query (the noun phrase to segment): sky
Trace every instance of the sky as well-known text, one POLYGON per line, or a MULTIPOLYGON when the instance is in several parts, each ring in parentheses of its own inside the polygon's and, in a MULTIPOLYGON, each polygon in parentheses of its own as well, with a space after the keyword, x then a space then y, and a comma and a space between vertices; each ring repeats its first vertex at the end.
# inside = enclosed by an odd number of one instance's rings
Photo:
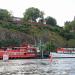
POLYGON ((18 17, 23 17, 23 12, 24 14, 25 10, 31 7, 33 7, 37 8, 45 13, 44 17, 45 15, 45 17, 50 16, 56 19, 58 25, 60 26, 64 26, 64 22, 68 21, 72 21, 74 19, 75 13, 75 0, 0 0, 0 8, 2 9, 6 9, 11 13, 12 13, 13 16, 18 17))

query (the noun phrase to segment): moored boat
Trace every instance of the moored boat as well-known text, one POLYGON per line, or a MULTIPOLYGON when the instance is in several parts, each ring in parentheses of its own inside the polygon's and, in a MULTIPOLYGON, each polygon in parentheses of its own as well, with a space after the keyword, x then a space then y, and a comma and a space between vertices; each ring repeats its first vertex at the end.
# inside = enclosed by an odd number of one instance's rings
POLYGON ((56 52, 50 52, 49 58, 50 57, 55 58, 75 58, 75 48, 57 48, 56 52))
POLYGON ((10 47, 4 48, 0 48, 0 59, 2 59, 5 55, 6 52, 9 57, 7 58, 33 58, 37 57, 37 53, 36 55, 37 49, 35 47, 28 45, 26 45, 22 47, 10 47))

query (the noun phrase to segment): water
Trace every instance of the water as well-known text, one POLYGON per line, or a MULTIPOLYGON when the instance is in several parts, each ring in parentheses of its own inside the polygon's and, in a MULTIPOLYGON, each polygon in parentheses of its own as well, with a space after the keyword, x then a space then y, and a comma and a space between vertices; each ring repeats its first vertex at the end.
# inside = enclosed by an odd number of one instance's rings
POLYGON ((4 62, 1 60, 0 61, 0 75, 75 75, 75 58, 63 58, 59 59, 53 59, 51 63, 50 59, 23 59, 11 60, 4 62))
POLYGON ((54 59, 52 62, 52 66, 51 66, 53 71, 56 72, 55 75, 75 75, 75 66, 74 68, 75 64, 75 58, 62 58, 60 59, 54 59))

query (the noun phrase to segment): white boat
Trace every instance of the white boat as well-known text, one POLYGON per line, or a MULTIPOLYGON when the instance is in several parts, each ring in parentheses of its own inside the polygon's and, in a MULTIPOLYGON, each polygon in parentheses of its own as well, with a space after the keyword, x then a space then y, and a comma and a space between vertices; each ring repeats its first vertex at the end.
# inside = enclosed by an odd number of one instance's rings
POLYGON ((56 52, 50 52, 50 55, 48 55, 52 58, 75 58, 75 48, 60 48, 56 50, 58 51, 56 52))
POLYGON ((59 53, 51 52, 50 55, 50 57, 55 58, 75 58, 75 54, 73 53, 70 54, 69 52, 69 54, 65 53, 59 53))

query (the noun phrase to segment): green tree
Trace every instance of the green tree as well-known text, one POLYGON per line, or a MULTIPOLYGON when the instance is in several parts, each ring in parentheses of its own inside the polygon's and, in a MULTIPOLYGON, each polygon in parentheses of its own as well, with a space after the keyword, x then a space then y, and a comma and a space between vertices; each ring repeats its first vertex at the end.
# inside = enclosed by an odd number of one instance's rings
POLYGON ((57 25, 57 24, 56 20, 52 17, 49 16, 45 18, 46 22, 46 24, 52 25, 53 26, 57 25))
POLYGON ((75 32, 75 20, 74 20, 70 23, 71 27, 71 30, 75 32))
POLYGON ((69 32, 75 32, 75 19, 72 21, 66 21, 64 25, 64 29, 69 32))
POLYGON ((63 37, 67 39, 65 40, 75 39, 75 20, 71 21, 66 21, 64 25, 64 31, 66 32, 63 33, 63 37))
POLYGON ((0 20, 6 21, 10 20, 11 14, 5 9, 0 9, 0 20))
POLYGON ((69 33, 65 32, 63 37, 67 39, 66 40, 74 39, 75 37, 75 35, 70 32, 69 33))
POLYGON ((0 47, 4 47, 13 46, 19 46, 21 42, 19 39, 13 38, 15 39, 10 39, 0 40, 0 47))
POLYGON ((72 29, 71 22, 70 21, 66 21, 64 24, 64 29, 67 33, 68 32, 72 29))
POLYGON ((67 43, 69 48, 70 46, 71 48, 74 47, 75 49, 75 39, 70 39, 67 43))
POLYGON ((43 14, 45 14, 37 8, 32 7, 27 9, 26 8, 26 12, 24 12, 24 20, 29 21, 30 20, 36 22, 36 19, 39 18, 43 18, 43 14))
POLYGON ((46 42, 45 49, 46 50, 51 51, 55 51, 55 47, 56 48, 52 41, 47 43, 46 42))

